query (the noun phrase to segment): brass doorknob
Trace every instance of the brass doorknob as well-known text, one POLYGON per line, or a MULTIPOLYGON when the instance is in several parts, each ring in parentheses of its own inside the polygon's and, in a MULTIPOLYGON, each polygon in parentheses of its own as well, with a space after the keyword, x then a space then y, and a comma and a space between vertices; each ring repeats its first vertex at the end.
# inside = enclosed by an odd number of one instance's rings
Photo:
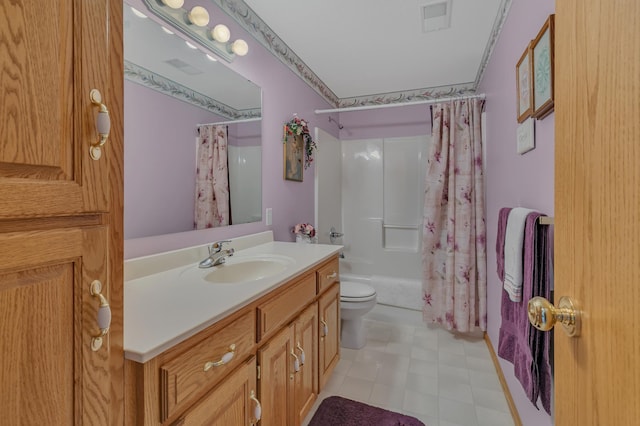
POLYGON ((580 335, 581 315, 580 311, 576 309, 573 301, 568 296, 562 296, 559 301, 557 309, 552 303, 542 297, 535 297, 529 300, 528 305, 528 317, 531 324, 536 328, 542 331, 548 331, 552 329, 556 323, 560 323, 564 331, 571 337, 576 337, 580 335))

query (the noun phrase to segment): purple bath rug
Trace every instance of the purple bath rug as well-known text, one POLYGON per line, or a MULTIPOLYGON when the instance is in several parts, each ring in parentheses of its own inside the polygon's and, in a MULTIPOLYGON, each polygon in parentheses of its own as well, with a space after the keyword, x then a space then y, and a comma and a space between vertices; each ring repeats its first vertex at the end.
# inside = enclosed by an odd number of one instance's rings
POLYGON ((348 399, 336 396, 332 396, 323 400, 313 417, 308 426, 426 426, 422 422, 415 418, 376 407, 348 399))

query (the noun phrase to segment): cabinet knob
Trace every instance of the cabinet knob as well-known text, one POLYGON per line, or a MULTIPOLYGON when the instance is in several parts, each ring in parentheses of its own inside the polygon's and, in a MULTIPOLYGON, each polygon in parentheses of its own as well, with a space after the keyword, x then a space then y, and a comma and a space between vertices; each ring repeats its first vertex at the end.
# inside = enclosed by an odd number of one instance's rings
POLYGON ((99 299, 99 306, 97 316, 97 322, 99 329, 99 333, 91 338, 91 347, 92 351, 97 351, 101 348, 103 341, 103 337, 107 335, 109 331, 111 320, 111 311, 110 306, 106 298, 101 294, 102 284, 99 280, 94 280, 90 286, 90 294, 99 299))
POLYGON ((204 372, 208 371, 212 368, 224 365, 230 362, 233 358, 235 354, 236 346, 235 344, 231 344, 228 349, 230 350, 224 354, 218 361, 210 361, 204 364, 204 372))

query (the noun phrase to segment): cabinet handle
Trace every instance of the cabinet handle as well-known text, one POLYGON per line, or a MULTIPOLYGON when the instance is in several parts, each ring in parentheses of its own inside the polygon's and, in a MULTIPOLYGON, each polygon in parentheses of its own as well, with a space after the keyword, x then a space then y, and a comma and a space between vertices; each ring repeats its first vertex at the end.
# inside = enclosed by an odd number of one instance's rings
POLYGON ((298 356, 295 354, 293 349, 291 349, 291 355, 294 359, 294 371, 295 373, 299 372, 300 368, 300 362, 298 356))
POLYGON ((257 398, 255 394, 254 390, 251 390, 250 394, 250 398, 255 404, 254 413, 254 420, 252 423, 254 424, 261 420, 261 411, 262 411, 260 402, 257 398))
POLYGON ((228 349, 230 350, 222 356, 219 361, 210 361, 204 364, 204 372, 208 371, 212 368, 224 365, 230 362, 233 358, 235 354, 236 344, 231 344, 228 349))
POLYGON ((93 104, 99 108, 98 115, 96 121, 96 127, 99 137, 98 142, 92 142, 90 148, 90 155, 93 160, 100 160, 102 153, 101 147, 106 143, 109 136, 111 123, 108 109, 102 102, 102 97, 100 92, 96 89, 92 89, 90 93, 90 99, 93 104))
POLYGON ((335 271, 333 271, 333 273, 329 275, 326 276, 327 281, 328 280, 333 279, 337 277, 337 272, 335 271))
POLYGON ((326 337, 329 333, 329 329, 327 323, 323 320, 325 319, 321 319, 320 322, 322 323, 323 327, 323 333, 322 337, 326 337))
POLYGON ((97 351, 101 348, 103 341, 103 337, 107 335, 109 331, 111 320, 111 311, 110 306, 106 298, 101 293, 102 283, 98 280, 94 280, 90 286, 90 294, 99 299, 99 306, 97 316, 97 322, 100 332, 91 338, 91 347, 92 351, 97 351))
POLYGON ((300 358, 299 356, 300 361, 300 365, 304 365, 305 363, 305 352, 301 345, 299 341, 296 348, 300 351, 300 358))

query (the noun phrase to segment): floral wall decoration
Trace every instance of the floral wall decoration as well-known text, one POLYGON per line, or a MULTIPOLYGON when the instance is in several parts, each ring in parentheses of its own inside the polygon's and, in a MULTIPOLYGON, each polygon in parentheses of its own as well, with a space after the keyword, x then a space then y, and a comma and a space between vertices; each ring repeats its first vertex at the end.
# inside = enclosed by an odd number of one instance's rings
POLYGON ((312 163, 314 159, 314 152, 317 148, 316 142, 313 140, 308 127, 308 121, 300 118, 294 115, 294 116, 289 122, 285 124, 284 128, 283 143, 287 143, 287 136, 301 136, 304 144, 304 169, 307 169, 312 163))

